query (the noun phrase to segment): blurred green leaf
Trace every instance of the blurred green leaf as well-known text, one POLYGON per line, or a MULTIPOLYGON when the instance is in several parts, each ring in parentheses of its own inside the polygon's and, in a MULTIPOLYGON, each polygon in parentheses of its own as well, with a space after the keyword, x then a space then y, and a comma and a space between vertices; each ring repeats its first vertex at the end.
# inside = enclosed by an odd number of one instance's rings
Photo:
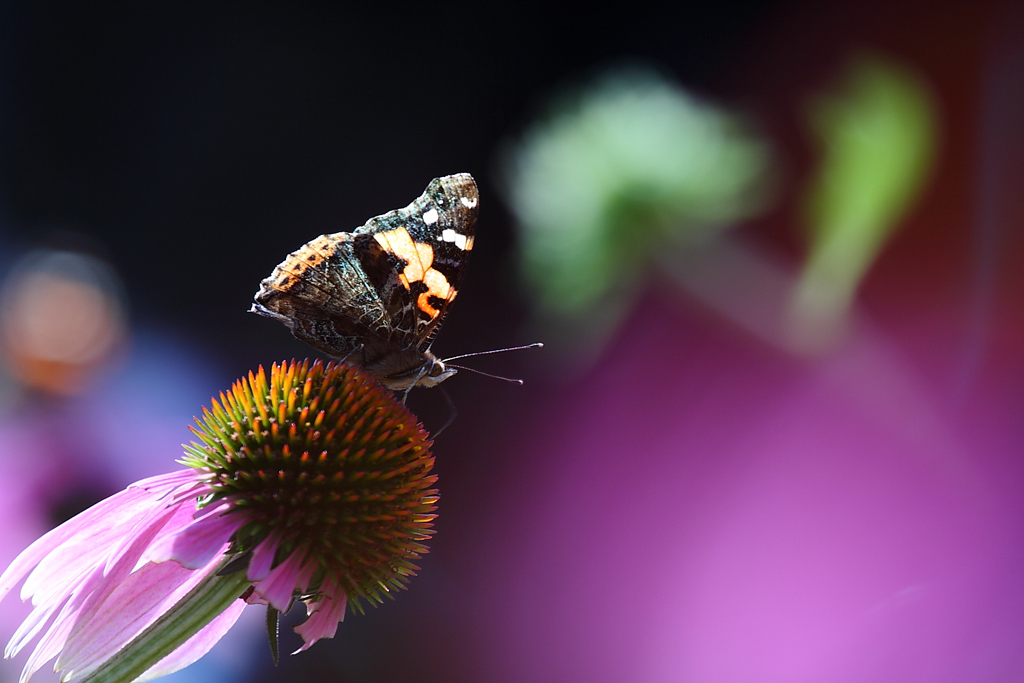
POLYGON ((926 86, 908 70, 876 57, 862 57, 852 64, 842 86, 837 92, 814 101, 809 112, 811 126, 820 140, 823 153, 821 165, 806 194, 805 213, 809 229, 809 254, 793 297, 793 332, 799 345, 814 348, 834 337, 846 315, 858 285, 920 191, 934 156, 936 128, 934 110, 926 86))
POLYGON ((741 118, 700 101, 649 69, 612 71, 584 90, 562 96, 551 115, 529 128, 506 160, 509 199, 521 230, 522 270, 539 308, 585 335, 587 326, 612 325, 631 300, 638 279, 657 254, 713 232, 754 212, 764 201, 763 183, 768 157, 766 145, 748 131, 741 118))

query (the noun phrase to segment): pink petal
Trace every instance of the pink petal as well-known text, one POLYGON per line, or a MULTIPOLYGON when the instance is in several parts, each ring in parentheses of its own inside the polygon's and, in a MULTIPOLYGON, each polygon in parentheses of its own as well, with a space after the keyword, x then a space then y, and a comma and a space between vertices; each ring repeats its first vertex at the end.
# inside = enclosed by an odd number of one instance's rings
POLYGON ((259 593, 253 590, 244 598, 245 602, 250 605, 261 605, 265 606, 269 604, 259 593))
POLYGON ((153 523, 135 530, 140 533, 127 535, 125 541, 131 541, 135 551, 125 557, 120 571, 108 576, 104 571, 105 558, 97 552, 118 547, 113 543, 100 544, 95 548, 81 549, 77 543, 68 543, 58 548, 37 567, 27 581, 23 593, 36 592, 32 597, 35 608, 12 638, 7 649, 9 653, 19 650, 47 623, 50 631, 43 638, 44 642, 53 637, 52 633, 62 629, 64 620, 80 621, 83 607, 93 603, 129 572, 149 541, 174 512, 155 509, 163 515, 152 521, 150 511, 143 517, 153 523), (65 559, 66 576, 59 576, 60 566, 54 562, 54 556, 65 559), (62 613, 52 622, 50 617, 59 607, 62 613), (75 557, 73 550, 80 550, 83 557, 75 557), (34 583, 41 583, 37 590, 34 583))
POLYGON ((230 629, 238 619, 247 604, 244 600, 239 599, 186 642, 137 679, 134 683, 140 683, 173 673, 195 662, 207 653, 230 629))
POLYGON ((69 594, 36 609, 18 630, 8 646, 8 650, 18 651, 35 637, 44 624, 48 624, 49 628, 37 644, 26 665, 22 675, 22 681, 26 680, 45 663, 61 652, 69 636, 80 622, 82 607, 93 599, 97 591, 102 591, 108 583, 108 578, 103 572, 101 565, 97 565, 69 594), (61 611, 50 621, 50 615, 59 606, 61 611), (31 632, 25 631, 31 627, 31 632))
MULTIPOLYGON (((110 621, 131 623, 144 614, 149 602, 163 597, 182 579, 187 578, 188 571, 176 565, 159 565, 149 564, 134 572, 139 559, 163 525, 154 524, 137 536, 132 544, 118 559, 95 588, 91 591, 74 618, 75 627, 67 639, 57 666, 62 669, 68 667, 64 662, 73 660, 82 647, 90 647, 94 652, 100 649, 106 657, 112 654, 114 650, 103 650, 95 645, 96 641, 106 635, 106 626, 110 621)), ((165 512, 166 517, 171 517, 175 511, 165 512)))
POLYGON ((26 681, 47 662, 51 660, 60 653, 66 638, 74 626, 73 612, 77 608, 67 603, 56 618, 53 627, 48 630, 46 634, 36 646, 25 665, 20 680, 26 681))
MULTIPOLYGON (((24 578, 23 598, 31 597, 34 608, 12 638, 6 654, 13 655, 43 632, 23 671, 22 680, 26 680, 46 662, 58 655, 57 670, 64 669, 63 679, 85 676, 140 633, 218 566, 228 538, 244 519, 225 519, 222 507, 214 506, 195 515, 195 500, 207 490, 198 471, 187 469, 141 481, 95 505, 42 537, 18 556, 0 577, 0 600, 24 578), (165 547, 200 569, 191 570, 174 561, 156 565, 147 561, 155 546, 165 547)), ((153 669, 151 678, 187 665, 209 650, 237 618, 245 602, 239 601, 153 669)))
POLYGON ((265 580, 271 571, 274 558, 282 536, 280 530, 275 528, 267 538, 257 546, 250 561, 247 573, 247 578, 254 581, 260 581, 265 580))
MULTIPOLYGON (((20 626, 12 637, 5 652, 5 657, 12 657, 36 637, 43 627, 49 627, 41 642, 36 647, 32 657, 36 658, 47 646, 47 642, 56 638, 55 633, 60 632, 67 633, 74 626, 76 613, 94 589, 104 581, 103 573, 99 568, 95 568, 69 595, 61 596, 59 600, 54 600, 33 610, 20 626)), ((64 636, 60 636, 56 650, 48 657, 42 660, 43 663, 56 654, 63 645, 64 636)))
POLYGON ((35 541, 12 562, 0 577, 0 600, 7 596, 10 590, 22 580, 29 571, 43 560, 53 550, 77 534, 89 529, 100 520, 119 514, 119 510, 136 505, 139 500, 148 498, 148 493, 128 488, 100 502, 47 533, 35 541))
POLYGON ((5 658, 10 658, 15 656, 32 640, 36 637, 42 629, 50 624, 55 612, 65 609, 68 603, 65 597, 65 601, 55 601, 34 609, 24 620, 12 636, 5 649, 5 658))
POLYGON ((195 570, 187 569, 174 562, 146 564, 122 581, 100 601, 93 603, 88 610, 83 610, 75 630, 67 640, 57 663, 58 668, 83 675, 94 669, 123 647, 175 604, 197 584, 217 569, 221 558, 217 557, 206 567, 195 570))
POLYGON ((266 579, 255 584, 256 591, 260 593, 272 607, 282 612, 286 611, 291 603, 293 594, 296 589, 305 590, 311 577, 317 566, 315 559, 305 563, 305 557, 300 552, 293 552, 282 563, 272 570, 266 579))
POLYGON ((193 468, 185 468, 174 472, 158 475, 144 479, 129 485, 128 490, 135 489, 141 489, 156 497, 161 497, 174 491, 183 485, 201 483, 202 472, 193 468))
POLYGON ((320 600, 307 606, 309 617, 293 629, 302 637, 305 643, 297 650, 293 654, 306 650, 321 638, 333 638, 336 633, 339 623, 343 621, 347 604, 347 596, 332 577, 324 580, 320 600))
POLYGON ((171 533, 164 535, 153 543, 143 559, 157 563, 173 560, 190 569, 198 568, 208 564, 213 557, 221 553, 223 546, 235 531, 245 523, 246 519, 243 514, 223 514, 233 506, 229 503, 222 503, 209 510, 203 510, 200 516, 171 533))
POLYGON ((52 596, 63 595, 95 567, 102 567, 105 573, 118 562, 123 554, 138 546, 140 537, 145 537, 148 542, 173 515, 173 510, 165 510, 160 502, 142 501, 130 510, 121 510, 130 517, 123 519, 107 518, 96 524, 93 532, 85 530, 57 548, 41 561, 26 580, 22 590, 22 595, 33 595, 33 604, 38 604, 52 596))
POLYGON ((33 604, 39 605, 56 596, 63 596, 88 573, 97 562, 115 559, 118 552, 131 544, 138 530, 145 528, 164 506, 164 497, 177 490, 190 489, 195 483, 195 473, 189 469, 139 482, 101 502, 43 536, 16 559, 0 579, 0 600, 35 565, 22 590, 23 599, 33 595, 33 604))

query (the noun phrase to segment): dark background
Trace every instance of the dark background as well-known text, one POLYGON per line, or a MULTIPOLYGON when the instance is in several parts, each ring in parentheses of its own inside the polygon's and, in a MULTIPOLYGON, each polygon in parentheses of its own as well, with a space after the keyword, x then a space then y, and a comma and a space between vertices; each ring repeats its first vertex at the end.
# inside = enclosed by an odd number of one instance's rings
POLYGON ((435 176, 468 170, 477 176, 483 194, 482 235, 459 307, 464 315, 449 320, 445 348, 465 333, 485 345, 508 344, 514 286, 507 282, 508 220, 491 178, 498 146, 517 132, 555 87, 629 57, 652 60, 695 87, 712 91, 733 65, 772 3, 713 3, 677 9, 610 6, 588 10, 449 3, 428 10, 360 3, 142 4, 110 8, 46 2, 4 7, 0 187, 11 240, 28 244, 47 229, 65 227, 86 233, 101 243, 128 284, 135 320, 182 329, 201 338, 208 352, 243 367, 288 350, 285 331, 244 313, 259 282, 288 253, 318 234, 355 228, 369 217, 408 203, 435 176))
MULTIPOLYGON (((799 116, 806 96, 834 74, 852 50, 865 46, 883 50, 926 74, 943 116, 943 172, 929 191, 932 211, 964 217, 965 177, 972 163, 981 66, 1004 7, 985 3, 856 3, 742 2, 588 5, 585 10, 556 6, 446 2, 438 6, 349 3, 0 3, 0 259, 7 261, 62 229, 86 235, 125 280, 133 325, 172 335, 213 361, 219 387, 261 363, 311 354, 280 325, 245 313, 260 282, 286 254, 321 233, 352 229, 373 215, 406 205, 436 176, 468 170, 477 178, 482 196, 476 246, 464 287, 434 348, 441 356, 523 343, 526 307, 512 261, 514 237, 496 174, 501 149, 539 112, 552 92, 626 60, 651 62, 690 89, 750 114, 776 145, 787 172, 776 209, 746 229, 795 254, 791 199, 813 155, 799 116)), ((480 650, 471 621, 463 619, 462 579, 474 568, 472 539, 488 536, 476 523, 477 513, 501 487, 500 474, 510 467, 506 443, 530 419, 530 406, 555 381, 511 355, 478 363, 489 370, 527 378, 523 389, 463 374, 447 384, 461 415, 436 446, 443 498, 437 536, 420 577, 391 605, 346 620, 336 637, 252 680, 478 681, 480 650)), ((957 257, 969 238, 943 224, 926 235, 910 226, 878 265, 887 284, 908 277, 900 258, 926 251, 902 297, 936 286, 929 273, 944 273, 944 287, 956 288, 969 278, 957 257)), ((434 427, 447 416, 440 398, 415 396, 412 406, 434 427)), ((883 320, 897 305, 882 286, 868 282, 865 294, 883 320)), ((253 661, 270 660, 260 645, 253 661)))

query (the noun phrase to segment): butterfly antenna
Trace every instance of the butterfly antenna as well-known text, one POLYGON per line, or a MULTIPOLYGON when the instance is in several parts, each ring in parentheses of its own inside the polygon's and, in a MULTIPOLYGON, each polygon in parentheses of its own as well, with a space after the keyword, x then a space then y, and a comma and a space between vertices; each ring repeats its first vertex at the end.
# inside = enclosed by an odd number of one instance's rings
MULTIPOLYGON (((544 343, 534 343, 526 345, 478 352, 468 353, 454 356, 443 360, 446 365, 449 361, 454 360, 471 357, 494 354, 527 349, 532 348, 542 348, 544 343)), ((475 372, 474 370, 467 368, 462 368, 475 372)), ((478 373, 482 375, 487 373, 478 373)))
POLYGON ((446 363, 447 367, 466 371, 492 378, 520 385, 523 385, 523 380, 519 379, 509 378, 485 372, 472 368, 454 364, 446 363))

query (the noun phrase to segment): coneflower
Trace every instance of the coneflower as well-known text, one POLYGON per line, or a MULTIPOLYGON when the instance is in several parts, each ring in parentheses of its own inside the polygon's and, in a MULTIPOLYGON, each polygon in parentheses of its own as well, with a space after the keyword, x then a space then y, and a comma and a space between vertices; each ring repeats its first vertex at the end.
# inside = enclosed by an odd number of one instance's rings
POLYGON ((431 533, 438 498, 428 435, 404 405, 368 374, 349 365, 292 362, 251 373, 213 401, 193 431, 200 441, 186 447, 185 469, 137 482, 54 529, 26 549, 0 577, 0 599, 25 578, 20 597, 32 600, 34 609, 11 640, 4 655, 11 658, 36 638, 40 638, 21 675, 24 682, 52 657, 64 681, 144 681, 176 671, 203 656, 235 622, 246 604, 266 604, 272 623, 297 600, 306 604, 308 618, 294 630, 305 640, 299 651, 334 635, 348 605, 359 612, 407 583, 431 533))

